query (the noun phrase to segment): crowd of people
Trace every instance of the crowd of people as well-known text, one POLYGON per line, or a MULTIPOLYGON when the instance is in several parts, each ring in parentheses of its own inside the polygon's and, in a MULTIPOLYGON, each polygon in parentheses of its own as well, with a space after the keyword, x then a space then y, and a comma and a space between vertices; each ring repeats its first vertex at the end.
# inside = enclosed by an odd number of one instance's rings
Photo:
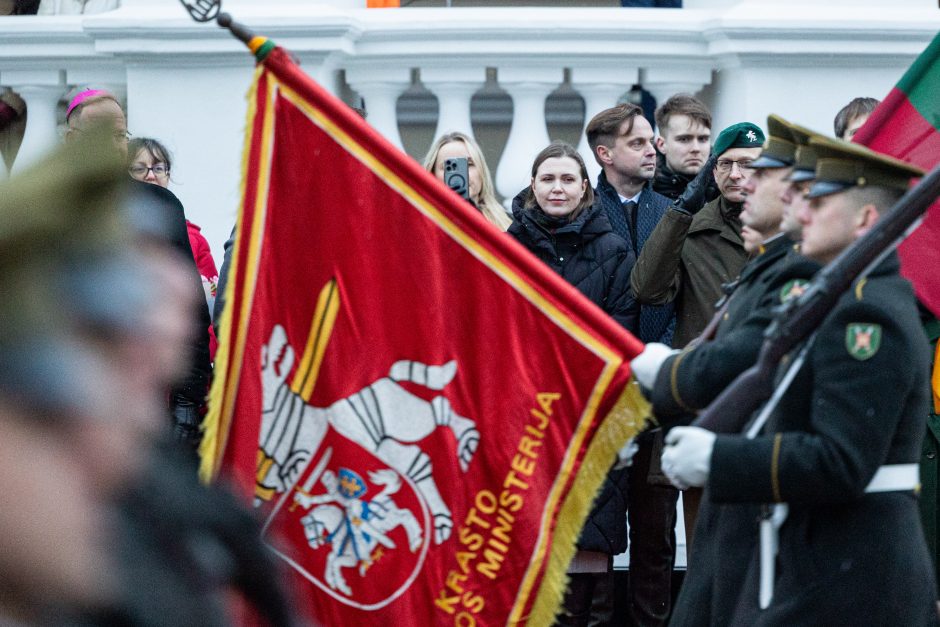
MULTIPOLYGON (((447 159, 467 160, 466 200, 494 226, 525 247, 646 345, 632 370, 653 404, 654 424, 621 451, 612 464, 581 532, 558 625, 610 625, 616 598, 624 599, 635 625, 846 623, 936 624, 937 435, 929 384, 929 346, 940 334, 940 325, 917 303, 892 253, 840 298, 810 342, 784 361, 801 363, 762 424, 722 435, 689 424, 754 361, 777 307, 800 295, 816 272, 871 229, 922 171, 848 142, 879 102, 856 97, 834 119, 835 140, 772 114, 764 125, 742 120, 713 135, 709 108, 690 94, 677 94, 660 104, 650 121, 636 104, 620 104, 590 116, 584 133, 602 173, 592 182, 579 152, 560 140, 541 149, 531 166, 531 182, 502 209, 481 149, 471 136, 453 131, 436 139, 423 163, 442 182, 447 159), (681 490, 689 568, 673 607, 677 508, 681 490), (629 588, 618 590, 612 558, 629 549, 629 588), (917 482, 927 484, 918 512, 917 482), (872 580, 890 582, 871 594, 872 580)), ((84 89, 68 104, 66 146, 45 163, 6 183, 0 194, 0 286, 0 461, 13 481, 13 502, 30 506, 0 508, 0 619, 16 623, 227 624, 233 596, 273 624, 292 624, 288 599, 261 544, 256 521, 223 488, 198 485, 194 465, 206 396, 231 242, 219 273, 207 242, 171 190, 172 154, 158 138, 129 138, 122 106, 110 92, 84 89), (118 201, 120 186, 131 185, 131 197, 118 201)))

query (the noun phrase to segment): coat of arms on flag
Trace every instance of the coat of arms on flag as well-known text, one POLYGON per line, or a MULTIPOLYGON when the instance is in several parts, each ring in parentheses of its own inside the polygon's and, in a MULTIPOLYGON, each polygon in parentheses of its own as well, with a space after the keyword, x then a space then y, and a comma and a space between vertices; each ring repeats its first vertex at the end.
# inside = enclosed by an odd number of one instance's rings
POLYGON ((305 77, 282 50, 260 37, 249 43, 261 60, 251 89, 241 209, 203 451, 203 476, 225 476, 264 519, 264 540, 284 562, 299 613, 315 624, 549 624, 562 599, 567 564, 597 488, 625 441, 642 428, 647 406, 630 380, 628 362, 643 346, 570 286, 406 156, 397 151, 348 108, 305 77))

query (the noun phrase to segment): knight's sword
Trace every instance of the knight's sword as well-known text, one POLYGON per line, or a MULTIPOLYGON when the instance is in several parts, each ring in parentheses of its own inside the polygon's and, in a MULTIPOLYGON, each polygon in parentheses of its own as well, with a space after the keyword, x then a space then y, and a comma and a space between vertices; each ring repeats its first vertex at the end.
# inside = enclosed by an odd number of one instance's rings
MULTIPOLYGON (((332 447, 328 447, 319 461, 301 488, 296 491, 308 496, 325 470, 331 458, 332 452, 332 447)), ((289 507, 289 511, 294 511, 299 503, 295 499, 289 507)))

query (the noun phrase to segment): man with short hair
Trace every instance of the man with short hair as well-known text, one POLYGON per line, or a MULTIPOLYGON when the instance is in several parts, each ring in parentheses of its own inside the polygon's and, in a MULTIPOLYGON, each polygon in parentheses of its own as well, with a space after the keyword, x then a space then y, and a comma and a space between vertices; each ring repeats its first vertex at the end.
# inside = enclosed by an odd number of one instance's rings
MULTIPOLYGON (((688 184, 702 168, 710 153, 710 148, 712 117, 709 110, 701 101, 690 94, 680 93, 669 98, 655 111, 655 120, 659 135, 656 139, 656 146, 658 153, 656 174, 653 184, 654 190, 673 200, 680 196, 688 184)), ((716 188, 709 195, 708 200, 712 200, 718 193, 716 188)))
POLYGON ((879 100, 868 97, 857 97, 852 100, 839 111, 834 119, 834 133, 837 138, 847 141, 851 141, 858 130, 867 120, 876 107, 880 104, 879 100))
MULTIPOLYGON (((662 465, 677 486, 705 486, 709 500, 741 515, 725 517, 717 533, 724 537, 749 537, 753 547, 744 577, 722 575, 741 572, 739 553, 715 552, 713 595, 731 600, 721 615, 702 607, 683 624, 798 624, 809 619, 818 624, 889 624, 922 625, 937 623, 934 574, 919 523, 916 495, 924 415, 929 408, 928 355, 911 285, 899 275, 898 256, 893 252, 842 295, 807 344, 806 358, 755 437, 714 433, 695 427, 674 427, 668 435, 662 465), (756 516, 767 502, 769 506, 758 543, 756 516), (875 594, 861 594, 875 579, 886 582, 875 594), (879 538, 877 550, 872 550, 872 538, 879 538)), ((802 253, 810 259, 826 265, 876 226, 882 214, 906 192, 910 179, 924 174, 920 169, 852 143, 812 137, 818 161, 808 207, 799 212, 803 230, 802 253)), ((784 360, 780 367, 788 371, 793 362, 784 360)))
MULTIPOLYGON (((600 112, 591 119, 586 128, 587 139, 596 160, 602 169, 597 182, 595 198, 605 209, 615 232, 627 241, 637 256, 670 204, 670 200, 654 191, 651 185, 656 165, 652 126, 643 116, 641 108, 633 104, 621 104, 600 112)), ((678 493, 659 470, 658 454, 662 446, 662 431, 644 433, 637 440, 638 448, 628 472, 629 501, 628 507, 630 543, 630 612, 634 622, 643 625, 664 624, 671 609, 671 581, 676 547, 674 534, 678 493)), ((672 304, 659 306, 642 306, 640 312, 640 340, 670 344, 674 325, 672 304)))

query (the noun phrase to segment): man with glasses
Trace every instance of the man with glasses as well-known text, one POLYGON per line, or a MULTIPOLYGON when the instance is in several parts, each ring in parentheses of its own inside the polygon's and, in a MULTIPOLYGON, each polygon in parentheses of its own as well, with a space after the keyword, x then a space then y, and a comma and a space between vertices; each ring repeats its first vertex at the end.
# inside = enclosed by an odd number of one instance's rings
POLYGON ((713 155, 664 216, 647 241, 632 272, 631 282, 637 298, 643 305, 660 305, 674 301, 677 319, 673 347, 682 348, 703 330, 715 312, 715 304, 722 296, 722 284, 730 282, 737 277, 748 258, 741 236, 740 214, 746 194, 745 185, 753 170, 750 166, 759 157, 765 137, 761 129, 748 121, 729 126, 719 134, 714 146, 713 155), (720 191, 720 196, 705 205, 704 192, 712 175, 720 191))

